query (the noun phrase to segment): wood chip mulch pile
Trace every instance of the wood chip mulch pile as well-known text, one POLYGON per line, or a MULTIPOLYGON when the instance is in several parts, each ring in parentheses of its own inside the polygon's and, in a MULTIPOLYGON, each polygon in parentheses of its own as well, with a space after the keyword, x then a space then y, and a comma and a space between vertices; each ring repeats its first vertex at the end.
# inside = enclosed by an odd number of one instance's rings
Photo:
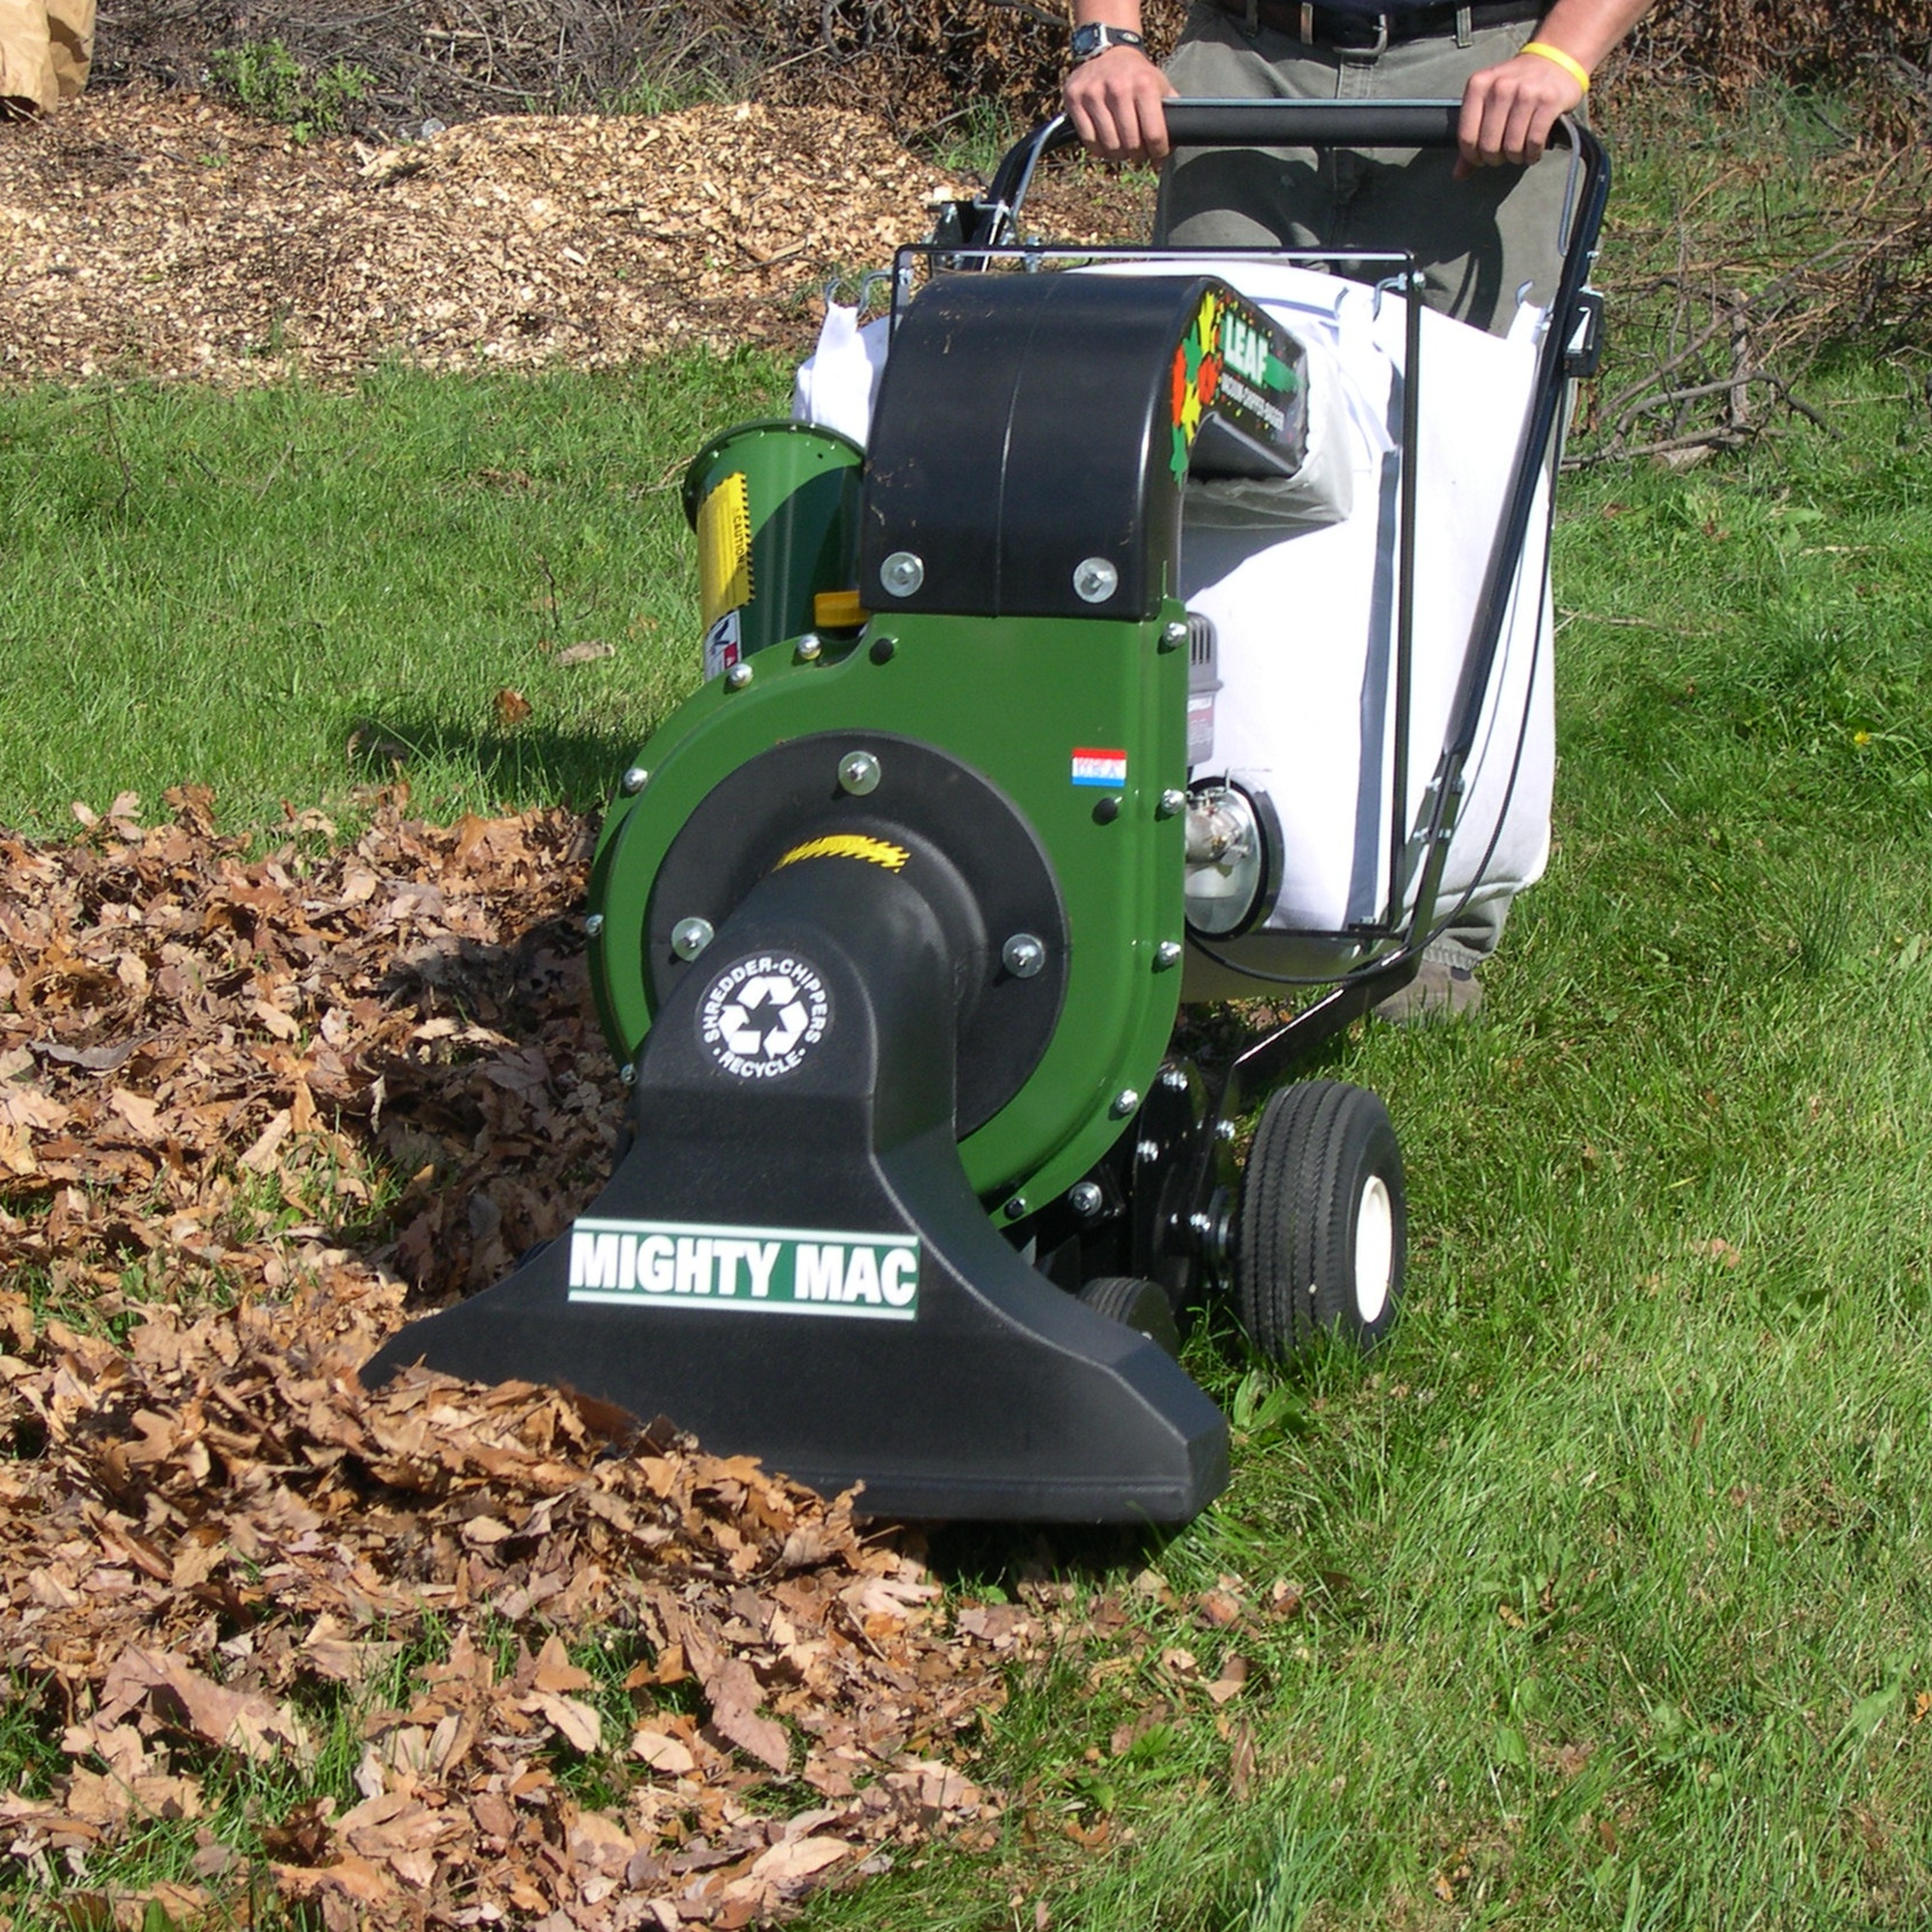
POLYGON ((336 378, 394 355, 438 370, 563 361, 579 367, 611 366, 682 345, 803 340, 816 324, 812 297, 832 273, 888 266, 894 246, 929 231, 928 198, 961 189, 893 139, 876 118, 844 109, 713 105, 662 116, 508 116, 469 123, 418 143, 381 151, 340 138, 297 144, 288 132, 191 97, 131 90, 87 97, 43 123, 0 125, 0 374, 66 378, 109 374, 242 382, 302 371, 336 378))
POLYGON ((946 1610, 908 1541, 861 1535, 841 1503, 580 1400, 513 1383, 487 1391, 416 1371, 370 1397, 353 1372, 416 1299, 498 1273, 513 1246, 556 1231, 600 1179, 619 1093, 589 1015, 576 924, 586 828, 563 812, 427 828, 389 800, 353 844, 311 816, 264 855, 214 832, 206 793, 181 789, 155 825, 127 795, 68 846, 0 837, 0 1662, 31 1690, 71 1767, 49 1790, 0 1795, 0 1849, 92 1924, 239 1924, 275 1898, 330 1929, 511 1924, 553 1931, 762 1922, 937 1835, 989 1844, 1001 1804, 970 1778, 973 1726, 1041 1626, 1023 1606, 946 1610), (132 1899, 90 1892, 90 1870, 160 1820, 199 1841, 189 1871, 132 1899), (350 1722, 353 1789, 275 1808, 270 1773, 311 1765, 350 1722))

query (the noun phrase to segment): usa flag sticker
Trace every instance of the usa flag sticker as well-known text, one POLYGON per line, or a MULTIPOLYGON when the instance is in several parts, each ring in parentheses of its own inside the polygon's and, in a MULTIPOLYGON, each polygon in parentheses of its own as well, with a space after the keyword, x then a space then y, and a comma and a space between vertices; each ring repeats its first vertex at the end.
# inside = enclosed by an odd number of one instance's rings
POLYGON ((1078 786, 1112 787, 1125 785, 1127 770, 1127 755, 1124 750, 1075 748, 1071 753, 1071 782, 1078 786))

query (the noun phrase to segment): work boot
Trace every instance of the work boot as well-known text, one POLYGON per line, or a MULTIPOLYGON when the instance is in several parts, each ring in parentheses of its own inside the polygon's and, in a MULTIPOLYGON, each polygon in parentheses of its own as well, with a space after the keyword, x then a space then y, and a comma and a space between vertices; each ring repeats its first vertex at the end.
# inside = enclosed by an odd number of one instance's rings
POLYGON ((1371 1009, 1376 1017, 1392 1024, 1412 1025, 1473 1017, 1482 1004, 1483 992, 1473 966, 1426 957, 1414 979, 1371 1009))

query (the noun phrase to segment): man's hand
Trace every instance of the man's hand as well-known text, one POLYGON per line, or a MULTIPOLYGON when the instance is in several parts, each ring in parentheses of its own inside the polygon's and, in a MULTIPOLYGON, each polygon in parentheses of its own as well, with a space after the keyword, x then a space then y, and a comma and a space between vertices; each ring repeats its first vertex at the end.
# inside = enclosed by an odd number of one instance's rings
POLYGON ((1472 75, 1465 88, 1459 126, 1459 156, 1454 178, 1466 180, 1477 167, 1532 164, 1542 156, 1553 123, 1580 103, 1585 92, 1564 69, 1539 55, 1524 53, 1472 75))
POLYGON ((1169 153, 1162 101, 1178 92, 1161 70, 1135 47, 1112 47, 1073 68, 1064 84, 1065 106, 1084 146, 1104 160, 1159 163, 1169 153))

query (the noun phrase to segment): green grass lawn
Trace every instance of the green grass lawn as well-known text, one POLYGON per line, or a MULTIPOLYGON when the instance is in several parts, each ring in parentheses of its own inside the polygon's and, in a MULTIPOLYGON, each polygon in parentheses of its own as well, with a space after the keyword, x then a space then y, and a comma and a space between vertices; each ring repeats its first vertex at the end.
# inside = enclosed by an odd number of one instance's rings
MULTIPOLYGON (((1325 1068, 1385 1094, 1407 1151, 1413 1240, 1407 1319, 1371 1371, 1331 1359, 1275 1386, 1216 1320, 1189 1343, 1195 1372, 1245 1418, 1229 1494, 1164 1546, 1065 1537, 941 1537, 946 1574, 985 1588, 1040 1564, 1097 1593, 1153 1567, 1178 1599, 1150 1612, 1157 1640, 1097 1679, 1071 1658, 1024 1682, 988 1729, 983 1770, 1025 1794, 995 1855, 931 1854, 807 1912, 812 1928, 1918 1928, 1932 1922, 1932 426, 1915 382, 1888 364, 1850 360, 1814 372, 1806 393, 1830 423, 1688 472, 1592 471, 1565 483, 1558 544, 1559 842, 1548 878, 1520 902, 1474 1026, 1357 1034, 1325 1068), (1163 1644, 1214 1663, 1233 1643, 1255 1670, 1221 1719, 1197 1693, 1120 1757, 1109 1740, 1138 1709, 1178 1696, 1163 1644), (1303 1612, 1230 1637, 1199 1627, 1188 1600, 1223 1575, 1298 1586, 1303 1612)), ((689 552, 672 484, 702 433, 782 399, 779 371, 751 360, 475 384, 385 374, 353 393, 33 392, 0 398, 0 823, 57 830, 70 801, 208 781, 233 825, 273 824, 283 802, 339 810, 396 755, 425 814, 563 798, 589 805, 696 671, 689 552), (590 639, 616 655, 567 668, 545 647, 590 639), (514 726, 495 707, 509 688, 533 708, 514 726)), ((0 1719, 0 1775, 44 1776, 31 1727, 0 1719)))
POLYGON ((401 761, 417 811, 438 819, 497 804, 597 803, 651 724, 698 679, 695 564, 677 496, 685 463, 713 428, 788 406, 788 376, 765 357, 692 358, 619 375, 440 380, 396 369, 344 395, 287 385, 233 394, 185 388, 14 392, 0 402, 0 824, 53 831, 76 799, 98 810, 127 788, 156 809, 161 788, 189 781, 213 785, 225 823, 272 823, 282 803, 337 808, 401 761), (559 655, 578 643, 608 644, 613 655, 560 665, 559 655))

